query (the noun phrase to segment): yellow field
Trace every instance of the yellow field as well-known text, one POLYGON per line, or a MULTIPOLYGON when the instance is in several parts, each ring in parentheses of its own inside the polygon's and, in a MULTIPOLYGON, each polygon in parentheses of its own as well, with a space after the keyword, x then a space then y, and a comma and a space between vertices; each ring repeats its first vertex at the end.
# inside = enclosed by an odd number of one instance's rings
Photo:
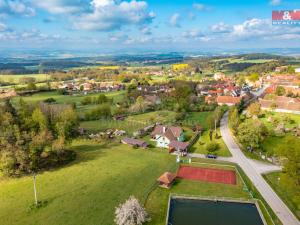
POLYGON ((187 64, 174 64, 173 66, 172 64, 172 69, 175 70, 181 70, 186 69, 190 66, 187 64))
POLYGON ((120 69, 120 66, 101 66, 97 68, 100 68, 98 69, 105 70, 116 70, 120 69))

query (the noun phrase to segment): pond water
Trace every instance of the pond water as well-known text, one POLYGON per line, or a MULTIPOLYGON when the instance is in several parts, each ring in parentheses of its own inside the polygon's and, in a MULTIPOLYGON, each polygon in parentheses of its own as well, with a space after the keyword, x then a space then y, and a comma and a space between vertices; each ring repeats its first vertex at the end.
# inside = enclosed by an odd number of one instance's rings
POLYGON ((255 204, 249 203, 230 202, 222 201, 201 200, 195 199, 186 199, 172 198, 170 204, 168 223, 168 225, 264 225, 263 221, 255 204))

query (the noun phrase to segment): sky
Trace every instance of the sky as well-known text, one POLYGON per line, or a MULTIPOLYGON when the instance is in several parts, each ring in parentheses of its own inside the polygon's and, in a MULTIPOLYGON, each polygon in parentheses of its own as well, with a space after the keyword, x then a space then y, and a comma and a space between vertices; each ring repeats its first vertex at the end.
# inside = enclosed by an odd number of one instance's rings
POLYGON ((0 0, 0 49, 48 49, 52 50, 69 49, 107 51, 137 50, 146 51, 196 51, 202 49, 215 49, 222 48, 227 49, 250 48, 300 48, 300 25, 296 26, 272 25, 271 16, 273 10, 295 10, 300 9, 300 0, 245 0, 241 1, 235 0, 149 0, 0 0))

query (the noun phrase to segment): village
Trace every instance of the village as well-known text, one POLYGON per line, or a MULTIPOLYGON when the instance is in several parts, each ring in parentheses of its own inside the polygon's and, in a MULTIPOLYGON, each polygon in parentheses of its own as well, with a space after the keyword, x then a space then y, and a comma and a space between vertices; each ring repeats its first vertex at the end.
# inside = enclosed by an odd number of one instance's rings
MULTIPOLYGON (((162 224, 167 210, 167 199, 171 193, 199 195, 198 182, 203 182, 204 187, 200 190, 206 192, 211 197, 209 185, 213 184, 220 196, 224 187, 229 192, 223 197, 237 196, 246 200, 253 199, 250 194, 257 191, 240 173, 240 167, 247 172, 245 176, 252 178, 254 171, 260 176, 266 176, 261 180, 273 179, 271 184, 279 188, 285 188, 278 184, 282 163, 282 150, 288 141, 292 149, 296 148, 300 135, 300 87, 299 89, 300 77, 298 67, 289 73, 286 66, 277 67, 270 71, 262 73, 248 73, 240 75, 234 75, 225 71, 208 72, 193 64, 183 63, 166 66, 133 68, 115 67, 92 70, 95 75, 98 70, 101 75, 86 76, 86 72, 81 71, 77 77, 74 71, 62 73, 62 77, 69 77, 68 73, 72 73, 72 78, 57 80, 54 75, 41 82, 23 84, 2 88, 0 95, 4 103, 18 110, 45 114, 51 123, 55 117, 67 110, 74 122, 70 122, 76 131, 66 132, 70 134, 74 132, 73 142, 63 144, 79 155, 78 161, 87 154, 94 154, 85 151, 95 148, 99 154, 107 153, 107 158, 99 157, 101 163, 112 162, 113 166, 117 160, 123 169, 127 164, 121 160, 126 157, 131 166, 140 170, 146 165, 153 167, 152 162, 157 166, 151 174, 151 179, 143 178, 149 188, 149 181, 153 187, 139 198, 154 219, 151 224, 162 224), (236 160, 236 148, 239 148, 245 158, 243 163, 236 160), (230 144, 232 140, 231 135, 234 135, 234 140, 240 143, 233 149, 230 144), (157 218, 157 205, 161 205, 164 212, 157 218), (158 200, 159 195, 164 196, 164 203, 158 200), (256 170, 247 171, 249 165, 256 170), (105 73, 105 79, 98 79, 105 73), (136 156, 142 161, 137 163, 136 156), (32 111, 31 106, 37 107, 32 111)), ((264 211, 263 219, 276 221, 278 215, 271 217, 264 211)), ((288 193, 295 193, 295 189, 290 188, 288 193)), ((93 171, 93 167, 89 167, 88 171, 93 171)), ((264 194, 265 189, 259 191, 264 194)), ((110 200, 110 204, 116 205, 110 200)), ((297 211, 296 207, 291 210, 297 211)), ((269 205, 271 200, 267 199, 269 205)))

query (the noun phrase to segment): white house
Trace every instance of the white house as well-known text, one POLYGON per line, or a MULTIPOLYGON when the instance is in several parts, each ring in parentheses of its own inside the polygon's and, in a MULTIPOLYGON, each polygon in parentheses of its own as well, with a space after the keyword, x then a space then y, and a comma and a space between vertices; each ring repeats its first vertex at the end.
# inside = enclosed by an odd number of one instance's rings
POLYGON ((182 141, 184 140, 184 136, 182 128, 173 126, 171 126, 157 125, 154 130, 151 134, 151 137, 156 141, 156 145, 157 147, 168 148, 171 141, 182 141))
POLYGON ((295 73, 300 73, 300 68, 295 68, 295 73))

